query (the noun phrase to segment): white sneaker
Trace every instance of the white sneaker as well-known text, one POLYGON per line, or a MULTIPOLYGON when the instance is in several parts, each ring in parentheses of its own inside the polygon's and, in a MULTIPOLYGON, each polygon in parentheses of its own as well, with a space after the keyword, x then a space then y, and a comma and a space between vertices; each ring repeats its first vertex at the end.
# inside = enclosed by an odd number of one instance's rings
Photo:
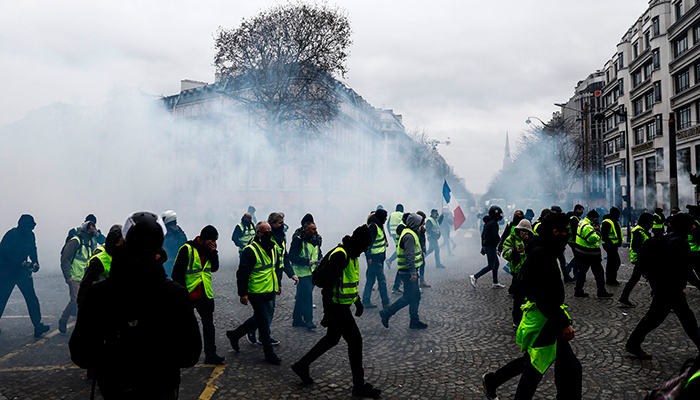
POLYGON ((498 289, 505 288, 505 285, 498 283, 494 283, 492 287, 494 289, 498 289))
POLYGON ((475 289, 476 285, 476 279, 474 275, 470 275, 470 277, 469 275, 470 283, 475 289))

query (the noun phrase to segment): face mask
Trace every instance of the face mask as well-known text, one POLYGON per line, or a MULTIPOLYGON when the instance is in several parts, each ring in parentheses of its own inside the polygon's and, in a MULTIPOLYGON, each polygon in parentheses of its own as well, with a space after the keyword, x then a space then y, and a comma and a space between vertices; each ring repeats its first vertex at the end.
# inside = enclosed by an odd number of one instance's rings
POLYGON ((271 232, 267 232, 260 235, 260 241, 262 245, 265 249, 271 249, 273 246, 272 238, 272 234, 271 232))
POLYGON ((575 212, 574 214, 578 217, 580 218, 583 214, 582 210, 581 212, 575 212))
POLYGON ((523 217, 514 217, 513 219, 513 223, 516 225, 521 221, 523 220, 523 217))
POLYGON ((284 226, 285 225, 280 225, 279 227, 273 228, 272 227, 272 231, 275 235, 276 236, 280 236, 285 233, 284 226))

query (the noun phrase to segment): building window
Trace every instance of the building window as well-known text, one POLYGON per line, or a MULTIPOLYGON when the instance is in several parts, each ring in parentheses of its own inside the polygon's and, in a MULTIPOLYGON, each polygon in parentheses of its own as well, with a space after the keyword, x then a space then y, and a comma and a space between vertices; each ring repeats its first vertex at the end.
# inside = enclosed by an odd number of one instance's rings
POLYGON ((661 114, 657 114, 656 116, 655 114, 656 130, 656 136, 662 136, 663 134, 663 123, 661 114))
POLYGON ((606 108, 610 106, 612 102, 612 92, 604 96, 604 107, 606 108))
POLYGON ((613 117, 611 116, 606 118, 606 131, 612 130, 614 126, 613 122, 613 117))
POLYGON ((618 60, 619 68, 624 68, 624 58, 623 53, 619 53, 618 56, 618 60))
POLYGON ((656 125, 655 121, 654 121, 647 123, 647 136, 646 134, 647 141, 653 140, 656 135, 656 125))
POLYGON ((700 24, 698 24, 693 27, 693 43, 695 44, 699 42, 700 40, 700 24))
POLYGON ((689 78, 689 70, 685 68, 685 70, 677 74, 674 79, 675 83, 675 93, 677 94, 682 92, 689 88, 690 83, 689 78))
POLYGON ((648 31, 644 33, 645 47, 645 49, 648 49, 650 46, 650 32, 648 31))
POLYGON ((619 93, 620 95, 624 95, 624 79, 619 79, 619 93))
POLYGON ((655 37, 660 35, 660 26, 659 17, 654 17, 652 20, 652 28, 653 36, 655 37))
POLYGON ((633 84, 633 88, 636 88, 642 81, 642 73, 640 70, 635 72, 632 75, 633 84))
POLYGON ((639 53, 639 49, 638 42, 635 42, 633 45, 633 59, 636 59, 638 57, 639 53))
POLYGON ((654 92, 653 90, 649 92, 644 96, 645 104, 645 109, 647 110, 651 109, 654 103, 654 92))
POLYGON ((609 155, 614 153, 614 141, 610 140, 612 141, 607 141, 605 144, 605 155, 609 155))
POLYGON ((653 67, 655 69, 659 69, 660 67, 660 53, 658 48, 652 51, 653 67))
POLYGON ((656 151, 655 155, 656 161, 656 170, 661 172, 664 168, 664 155, 663 148, 657 148, 656 151))
POLYGON ((688 48, 687 32, 683 34, 683 36, 679 38, 674 41, 674 57, 677 57, 683 54, 688 48))
POLYGON ((690 106, 686 106, 678 111, 678 129, 684 129, 690 127, 692 123, 691 120, 691 108, 690 106))
POLYGON ((661 85, 660 81, 657 81, 653 83, 654 89, 653 91, 654 95, 654 100, 655 102, 659 102, 662 100, 661 93, 661 85))
POLYGON ((678 172, 684 171, 688 176, 691 172, 691 167, 690 148, 686 148, 677 150, 677 154, 678 172))
POLYGON ((638 128, 634 128, 635 145, 638 145, 643 143, 645 138, 644 137, 644 128, 643 126, 638 128))
POLYGON ((679 20, 683 15, 683 5, 682 0, 674 5, 675 8, 675 12, 676 20, 679 20))
POLYGON ((651 75, 653 70, 653 65, 650 61, 650 63, 645 64, 644 69, 644 78, 645 80, 649 78, 650 78, 651 75))
POLYGON ((644 111, 644 107, 643 100, 641 97, 640 99, 636 100, 633 102, 634 114, 636 116, 640 114, 644 111))
POLYGON ((695 83, 700 83, 700 63, 699 63, 695 65, 695 83))
POLYGON ((635 160, 634 163, 634 167, 635 177, 634 182, 635 186, 643 186, 644 181, 643 170, 644 166, 643 165, 643 160, 635 160))
POLYGON ((624 148, 625 147, 626 139, 626 132, 624 131, 622 132, 621 133, 619 137, 620 147, 620 148, 624 148))

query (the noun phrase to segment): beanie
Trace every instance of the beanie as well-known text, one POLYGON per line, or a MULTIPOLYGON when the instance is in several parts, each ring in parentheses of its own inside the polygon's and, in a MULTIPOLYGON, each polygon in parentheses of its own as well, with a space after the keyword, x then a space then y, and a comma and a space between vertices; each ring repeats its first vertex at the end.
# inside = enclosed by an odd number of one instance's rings
POLYGON ((211 225, 207 225, 201 230, 200 234, 200 238, 202 241, 211 240, 218 240, 218 233, 217 229, 213 226, 211 225))

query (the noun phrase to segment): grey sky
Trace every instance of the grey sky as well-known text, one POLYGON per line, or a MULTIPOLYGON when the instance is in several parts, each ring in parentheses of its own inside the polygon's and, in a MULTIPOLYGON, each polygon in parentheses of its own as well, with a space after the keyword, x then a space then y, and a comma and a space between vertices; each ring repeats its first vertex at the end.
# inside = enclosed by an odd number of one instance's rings
MULTIPOLYGON (((407 129, 425 129, 430 136, 442 140, 449 136, 453 145, 439 149, 474 193, 484 191, 492 175, 501 168, 506 130, 510 132, 512 149, 530 114, 546 120, 556 108, 552 103, 568 100, 577 81, 604 65, 621 37, 647 6, 646 0, 532 1, 342 1, 333 3, 348 10, 354 33, 346 82, 374 106, 389 108, 402 115, 407 129)), ((27 1, 6 3, 0 16, 0 72, 3 79, 3 94, 0 98, 0 126, 23 118, 26 112, 55 102, 88 105, 104 103, 116 87, 129 86, 150 94, 175 94, 182 78, 213 82, 212 58, 214 53, 212 36, 219 26, 230 28, 276 1, 133 1, 111 2, 77 1, 27 1)))

